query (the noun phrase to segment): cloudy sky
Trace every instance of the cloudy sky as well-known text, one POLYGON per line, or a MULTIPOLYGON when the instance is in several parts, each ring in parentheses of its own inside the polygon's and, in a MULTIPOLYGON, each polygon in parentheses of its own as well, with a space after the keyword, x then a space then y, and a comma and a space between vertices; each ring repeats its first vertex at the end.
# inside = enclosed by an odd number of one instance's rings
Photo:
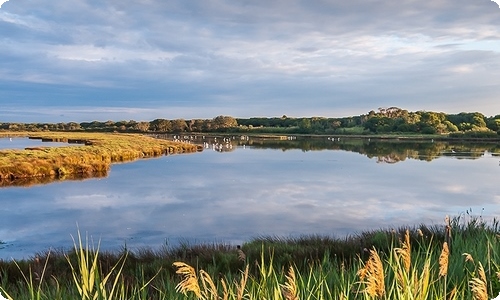
POLYGON ((488 0, 307 0, 143 0, 129 1, 107 0, 9 0, 0 6, 0 122, 58 122, 102 120, 152 120, 156 118, 211 118, 221 114, 240 117, 289 115, 294 117, 311 116, 339 117, 363 114, 381 107, 396 106, 413 111, 422 110, 456 113, 463 111, 479 111, 488 116, 500 114, 500 8, 495 2, 488 0))

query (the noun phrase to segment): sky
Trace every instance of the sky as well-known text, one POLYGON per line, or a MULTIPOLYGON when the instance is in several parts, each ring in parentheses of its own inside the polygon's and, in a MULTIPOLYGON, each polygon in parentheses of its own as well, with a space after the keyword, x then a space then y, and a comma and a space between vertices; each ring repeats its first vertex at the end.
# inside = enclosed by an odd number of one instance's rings
POLYGON ((140 0, 134 1, 96 0, 0 0, 0 122, 67 122, 102 121, 212 118, 221 114, 242 118, 279 116, 300 117, 341 117, 365 114, 380 107, 396 106, 411 111, 425 110, 452 113, 479 111, 489 117, 500 113, 500 7, 491 0, 350 0, 252 0, 140 0))

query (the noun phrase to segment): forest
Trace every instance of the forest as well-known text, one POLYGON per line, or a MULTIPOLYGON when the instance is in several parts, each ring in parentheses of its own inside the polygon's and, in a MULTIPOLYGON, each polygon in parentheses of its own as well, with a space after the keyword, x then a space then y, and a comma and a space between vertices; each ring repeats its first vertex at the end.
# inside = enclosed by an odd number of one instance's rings
POLYGON ((263 117, 241 118, 220 115, 211 119, 157 119, 150 121, 95 121, 78 123, 74 122, 62 123, 18 123, 0 122, 0 130, 17 131, 79 131, 102 132, 129 132, 152 133, 193 133, 197 132, 240 133, 309 134, 360 135, 385 134, 395 133, 402 134, 438 134, 443 135, 487 138, 500 136, 500 115, 488 117, 478 112, 464 112, 456 114, 447 114, 442 112, 420 111, 412 112, 396 107, 389 107, 371 111, 366 114, 355 116, 337 118, 319 117, 288 117, 284 115, 280 117, 263 117))

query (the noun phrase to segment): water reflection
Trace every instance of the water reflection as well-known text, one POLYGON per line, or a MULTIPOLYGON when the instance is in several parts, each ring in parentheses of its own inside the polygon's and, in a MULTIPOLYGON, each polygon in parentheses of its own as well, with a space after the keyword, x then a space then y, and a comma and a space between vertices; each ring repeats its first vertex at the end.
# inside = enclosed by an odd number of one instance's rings
MULTIPOLYGON (((0 252, 0 258, 24 257, 49 248, 70 248, 72 244, 70 234, 76 235, 77 224, 82 232, 87 232, 97 240, 101 238, 104 249, 118 249, 126 244, 131 249, 143 246, 158 247, 167 242, 172 245, 182 240, 193 242, 224 242, 238 243, 260 235, 294 236, 304 234, 344 235, 367 229, 391 227, 410 224, 440 224, 445 215, 457 215, 471 209, 489 219, 500 214, 500 190, 496 179, 500 173, 494 145, 445 145, 428 143, 414 144, 400 143, 391 148, 389 143, 370 144, 374 141, 321 141, 328 147, 338 147, 335 152, 330 148, 292 148, 278 141, 247 141, 231 138, 232 149, 221 152, 210 148, 200 153, 175 155, 123 164, 113 165, 108 177, 78 181, 68 181, 30 187, 13 187, 0 189, 0 240, 8 242, 0 252), (390 155, 405 163, 375 163, 390 155), (467 152, 465 160, 453 154, 467 152), (280 145, 266 147, 264 143, 280 145)), ((292 140, 284 142, 303 143, 307 141, 292 140)))
POLYGON ((74 146, 81 146, 75 143, 70 144, 66 142, 54 142, 47 140, 42 140, 41 138, 37 139, 32 139, 25 137, 13 137, 9 138, 0 138, 0 150, 9 149, 22 149, 32 147, 41 147, 39 146, 48 147, 74 146))
POLYGON ((190 143, 203 144, 205 149, 221 152, 231 152, 239 146, 266 149, 279 149, 283 151, 298 149, 305 151, 338 150, 354 152, 364 155, 370 158, 377 158, 377 162, 396 163, 411 159, 430 161, 443 156, 470 159, 475 159, 485 155, 500 156, 500 144, 496 142, 479 142, 439 141, 432 139, 425 140, 404 138, 400 139, 332 137, 288 136, 265 136, 261 137, 251 136, 211 136, 189 135, 155 135, 159 138, 190 143))
POLYGON ((16 186, 28 187, 36 185, 55 183, 59 181, 71 180, 80 181, 87 179, 94 178, 100 178, 108 176, 107 172, 95 172, 93 173, 65 174, 62 176, 56 176, 48 177, 50 176, 35 177, 21 178, 9 179, 11 178, 0 179, 0 188, 4 188, 16 186))

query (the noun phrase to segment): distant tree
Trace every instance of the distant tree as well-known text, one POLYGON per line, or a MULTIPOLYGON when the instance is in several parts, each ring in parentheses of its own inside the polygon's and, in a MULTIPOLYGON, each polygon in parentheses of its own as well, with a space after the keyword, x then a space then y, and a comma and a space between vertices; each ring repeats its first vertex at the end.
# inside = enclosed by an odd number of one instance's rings
POLYGON ((309 133, 311 129, 311 123, 310 119, 306 118, 302 118, 299 123, 299 128, 302 133, 309 133))
POLYGON ((67 130, 80 130, 81 128, 80 124, 79 124, 75 122, 69 122, 67 125, 67 130))
POLYGON ((191 131, 198 132, 202 132, 206 130, 204 128, 205 124, 205 120, 201 119, 194 119, 196 120, 191 120, 192 124, 191 127, 191 131))
POLYGON ((491 130, 496 131, 500 131, 500 118, 490 118, 487 123, 487 127, 491 130))
POLYGON ((420 132, 425 134, 444 133, 446 130, 446 125, 442 124, 446 119, 446 115, 443 113, 421 111, 417 113, 421 114, 420 115, 420 132))
POLYGON ((139 122, 135 124, 134 129, 142 132, 147 132, 150 126, 150 123, 148 122, 139 122))
POLYGON ((443 122, 446 127, 446 131, 449 132, 455 132, 459 131, 458 127, 454 124, 447 120, 443 122))
POLYGON ((188 127, 186 121, 183 119, 176 119, 172 121, 172 128, 173 132, 177 132, 177 133, 181 132, 185 132, 188 127))
POLYGON ((237 127, 238 123, 236 119, 232 117, 228 116, 221 116, 223 115, 215 117, 212 121, 212 127, 213 129, 222 130, 230 128, 237 127))
POLYGON ((150 128, 152 131, 159 132, 171 132, 172 130, 172 124, 170 120, 162 119, 156 119, 150 122, 150 128))

